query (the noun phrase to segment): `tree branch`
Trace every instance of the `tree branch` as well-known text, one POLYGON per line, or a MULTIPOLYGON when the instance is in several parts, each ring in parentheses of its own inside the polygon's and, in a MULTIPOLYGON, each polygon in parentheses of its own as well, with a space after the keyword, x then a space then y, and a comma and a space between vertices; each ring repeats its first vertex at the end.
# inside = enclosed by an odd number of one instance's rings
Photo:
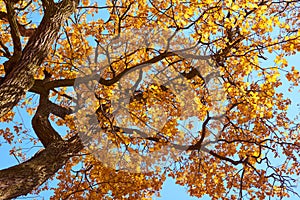
POLYGON ((49 120, 50 110, 48 107, 50 101, 47 99, 48 95, 46 96, 42 95, 41 94, 38 108, 32 120, 32 126, 36 134, 43 145, 45 147, 49 146, 52 143, 62 141, 62 139, 60 135, 55 130, 51 125, 50 121, 49 120))
POLYGON ((13 50, 14 52, 12 57, 6 62, 4 64, 5 73, 8 74, 11 72, 15 64, 20 58, 22 54, 22 48, 20 38, 20 33, 18 28, 18 24, 16 18, 16 16, 14 10, 14 5, 12 1, 7 0, 6 2, 5 0, 7 12, 7 19, 9 23, 10 27, 11 36, 13 41, 13 50))
MULTIPOLYGON (((20 24, 16 19, 17 26, 20 34, 20 35, 24 37, 28 37, 32 36, 36 29, 34 28, 25 28, 25 25, 20 24)), ((0 20, 2 20, 8 22, 8 20, 7 13, 6 13, 2 11, 0 11, 0 20)))
POLYGON ((23 163, 6 169, 0 170, 0 200, 15 198, 19 196, 27 194, 42 184, 56 173, 68 160, 71 156, 77 154, 83 147, 79 137, 75 136, 67 141, 61 141, 53 143, 43 150, 39 152, 29 160, 23 163))

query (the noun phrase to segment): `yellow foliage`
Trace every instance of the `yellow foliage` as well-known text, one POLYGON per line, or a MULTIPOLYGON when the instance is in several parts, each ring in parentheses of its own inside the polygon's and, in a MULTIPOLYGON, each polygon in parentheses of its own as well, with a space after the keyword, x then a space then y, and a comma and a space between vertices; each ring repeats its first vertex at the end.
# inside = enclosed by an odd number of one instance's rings
MULTIPOLYGON (((249 0, 225 0, 183 1, 107 0, 105 6, 93 0, 82 0, 78 7, 78 11, 65 20, 58 32, 58 38, 48 50, 48 56, 32 74, 36 82, 30 90, 48 101, 45 117, 68 129, 67 139, 78 133, 86 147, 57 173, 59 184, 55 189, 53 199, 150 199, 159 192, 167 175, 175 179, 177 184, 188 186, 189 195, 200 197, 207 195, 214 199, 238 199, 240 194, 246 195, 253 199, 263 199, 267 196, 287 196, 290 189, 278 177, 284 175, 288 178, 293 172, 292 167, 299 170, 300 166, 297 162, 299 150, 299 122, 291 118, 288 113, 293 100, 279 92, 280 86, 285 84, 284 76, 293 88, 298 86, 300 78, 299 68, 289 66, 287 55, 294 55, 299 49, 299 18, 297 2, 276 2, 249 0), (275 168, 265 166, 282 153, 291 165, 275 168), (269 54, 276 54, 273 64, 263 62, 269 54)), ((15 4, 21 37, 22 48, 26 46, 28 38, 23 32, 28 29, 43 26, 32 17, 44 12, 42 3, 36 0, 22 11, 24 1, 15 4)), ((17 39, 12 37, 12 29, 6 17, 1 17, 0 22, 1 57, 11 59, 17 39)), ((29 106, 30 101, 24 100, 20 108, 24 107, 29 115, 35 115, 35 106, 29 106)), ((0 121, 13 123, 15 111, 10 111, 0 121)), ((0 133, 8 143, 12 143, 12 135, 3 129, 0 133)), ((0 1, 0 16, 6 16, 5 2, 0 1)), ((5 75, 4 61, 0 62, 0 76, 5 75)))

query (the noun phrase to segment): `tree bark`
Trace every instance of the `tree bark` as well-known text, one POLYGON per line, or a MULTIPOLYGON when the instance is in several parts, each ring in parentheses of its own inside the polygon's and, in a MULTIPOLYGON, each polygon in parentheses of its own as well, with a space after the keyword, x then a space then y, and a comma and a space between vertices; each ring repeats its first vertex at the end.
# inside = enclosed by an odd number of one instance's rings
POLYGON ((14 58, 14 62, 7 62, 12 66, 9 68, 13 69, 7 74, 6 74, 4 79, 0 85, 0 117, 1 117, 11 110, 20 100, 23 95, 29 90, 34 83, 33 75, 35 74, 40 65, 43 61, 56 38, 63 22, 73 13, 75 9, 78 4, 78 0, 65 0, 61 2, 54 5, 54 3, 45 10, 45 14, 39 26, 35 32, 30 38, 27 44, 21 54, 19 59, 14 58))
POLYGON ((56 173, 60 169, 61 169, 71 156, 79 152, 83 147, 79 137, 75 137, 67 141, 56 142, 51 144, 45 149, 39 152, 33 157, 27 161, 18 165, 11 167, 6 169, 0 170, 0 200, 15 198, 22 195, 26 195, 42 184, 56 173))
MULTIPOLYGON (((31 88, 34 83, 34 75, 46 56, 57 37, 62 24, 75 10, 80 0, 63 0, 59 3, 55 3, 50 0, 42 0, 45 11, 44 16, 39 26, 29 40, 26 46, 22 51, 20 56, 7 61, 8 66, 11 70, 6 73, 4 78, 0 80, 0 118, 12 110, 14 106, 18 103, 24 94, 31 88)), ((8 199, 15 198, 19 196, 27 194, 42 184, 53 175, 67 162, 71 155, 79 152, 83 147, 79 137, 75 137, 67 141, 59 140, 55 140, 51 143, 47 144, 46 148, 27 161, 18 165, 6 169, 0 170, 0 199, 8 199)), ((43 135, 49 135, 50 140, 52 136, 50 132, 43 135)), ((42 130, 46 132, 47 130, 42 130)))

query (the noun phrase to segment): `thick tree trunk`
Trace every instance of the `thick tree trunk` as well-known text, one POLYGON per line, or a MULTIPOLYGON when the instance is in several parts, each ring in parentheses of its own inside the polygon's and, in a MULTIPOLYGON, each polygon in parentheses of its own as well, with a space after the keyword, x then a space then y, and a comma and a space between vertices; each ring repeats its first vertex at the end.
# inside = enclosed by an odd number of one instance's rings
POLYGON ((0 200, 15 198, 22 195, 26 195, 39 186, 56 173, 68 160, 72 155, 78 153, 83 147, 80 141, 80 138, 76 137, 68 141, 64 141, 53 143, 45 149, 38 153, 33 157, 29 160, 23 163, 0 171, 0 200))
MULTIPOLYGON (((9 70, 3 79, 0 79, 0 118, 7 113, 17 104, 22 97, 31 87, 34 83, 33 76, 41 63, 42 63, 53 43, 56 39, 62 24, 75 10, 79 0, 63 0, 59 3, 55 3, 50 0, 42 0, 45 11, 44 16, 39 26, 29 40, 19 57, 15 57, 7 62, 9 70)), ((79 152, 83 147, 78 137, 67 141, 57 140, 47 145, 45 149, 38 153, 29 160, 23 163, 6 169, 0 170, 0 199, 6 199, 15 198, 19 196, 27 194, 45 182, 49 178, 55 174, 68 160, 72 154, 79 152)), ((48 136, 51 140, 52 135, 48 136)), ((49 135, 50 134, 45 133, 44 135, 49 135)))
POLYGON ((0 85, 0 117, 1 117, 11 110, 19 101, 26 91, 28 91, 34 83, 33 76, 36 72, 39 66, 43 61, 56 38, 63 22, 73 13, 78 3, 78 0, 65 0, 57 4, 53 4, 46 9, 45 14, 39 26, 35 32, 30 38, 26 46, 22 52, 22 56, 18 59, 14 58, 16 61, 10 63, 11 71, 6 75, 4 79, 0 85))

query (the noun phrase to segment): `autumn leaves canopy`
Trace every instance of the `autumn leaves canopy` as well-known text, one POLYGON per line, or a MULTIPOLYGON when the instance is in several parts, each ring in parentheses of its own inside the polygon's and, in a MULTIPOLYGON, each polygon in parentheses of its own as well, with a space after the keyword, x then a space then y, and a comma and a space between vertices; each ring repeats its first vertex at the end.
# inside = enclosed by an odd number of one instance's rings
MULTIPOLYGON (((1 134, 6 142, 12 145, 11 154, 15 155, 19 139, 29 139, 32 147, 39 140, 45 148, 26 162, 0 171, 0 196, 6 198, 24 195, 34 190, 38 192, 49 187, 44 182, 54 175, 60 181, 54 189, 53 199, 125 199, 142 199, 157 194, 167 176, 174 178, 178 184, 187 186, 190 195, 201 197, 206 194, 215 199, 263 199, 267 196, 278 197, 294 195, 296 177, 299 173, 299 121, 291 117, 289 108, 293 100, 286 97, 287 90, 293 92, 298 85, 299 73, 296 68, 289 65, 287 58, 299 52, 299 1, 293 1, 193 1, 150 1, 112 0, 103 5, 87 0, 80 2, 70 0, 0 1, 0 49, 1 61, 0 98, 1 134), (17 108, 26 110, 21 117, 33 116, 31 121, 34 134, 28 137, 22 124, 10 125, 16 122, 17 108), (62 131, 58 126, 67 126, 67 132, 62 131), (279 92, 282 86, 287 87, 284 93, 279 92), (25 181, 32 178, 31 184, 25 181)), ((24 156, 23 150, 19 155, 24 156)))

